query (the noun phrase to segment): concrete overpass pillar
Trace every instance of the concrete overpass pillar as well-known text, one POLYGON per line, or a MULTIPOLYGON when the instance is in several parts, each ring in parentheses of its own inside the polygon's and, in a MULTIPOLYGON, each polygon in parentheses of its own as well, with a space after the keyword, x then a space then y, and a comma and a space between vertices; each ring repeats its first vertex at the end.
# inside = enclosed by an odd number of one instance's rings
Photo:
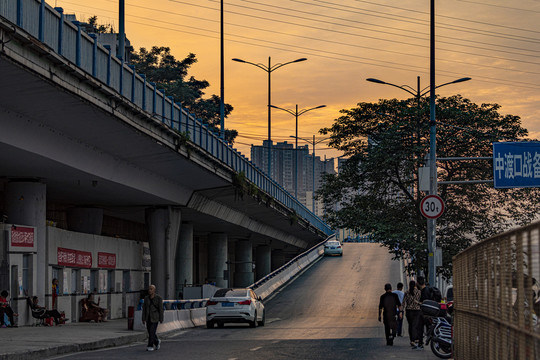
POLYGON ((80 232, 90 234, 101 235, 102 231, 103 219, 103 209, 96 208, 82 207, 75 207, 67 210, 67 224, 70 231, 80 232))
MULTIPOLYGON (((45 296, 48 283, 46 278, 48 262, 46 236, 46 185, 37 181, 11 181, 6 184, 5 191, 5 197, 6 211, 8 218, 8 223, 15 224, 32 226, 36 227, 35 239, 37 252, 36 257, 36 269, 34 273, 36 277, 35 289, 28 289, 28 291, 39 297, 41 302, 45 303, 45 296)), ((12 297, 16 297, 20 294, 11 294, 12 297)))
POLYGON ((235 245, 235 265, 234 282, 234 286, 241 287, 246 287, 254 283, 254 279, 253 266, 252 257, 253 259, 252 250, 252 242, 249 240, 238 240, 235 245))
POLYGON ((176 293, 175 300, 180 292, 183 292, 183 286, 187 284, 193 285, 193 224, 185 222, 181 224, 176 255, 176 293))
POLYGON ((198 284, 204 284, 208 279, 208 258, 209 260, 208 251, 208 240, 207 236, 197 236, 198 244, 198 266, 195 270, 197 273, 198 284))
POLYGON ((281 249, 276 249, 271 252, 271 271, 273 271, 285 264, 285 255, 283 250, 281 249))
POLYGON ((259 280, 271 272, 271 249, 269 245, 261 245, 256 247, 256 259, 255 263, 256 267, 255 266, 256 274, 256 280, 259 280))
POLYGON ((151 260, 151 281, 157 288, 157 292, 165 299, 176 299, 175 288, 175 262, 176 250, 181 221, 181 213, 179 209, 168 207, 150 208, 146 210, 146 220, 148 232, 151 260))
POLYGON ((228 287, 228 279, 224 278, 224 272, 227 268, 227 254, 228 250, 227 243, 228 241, 227 234, 223 233, 210 233, 208 240, 208 278, 209 282, 215 282, 217 287, 228 287))

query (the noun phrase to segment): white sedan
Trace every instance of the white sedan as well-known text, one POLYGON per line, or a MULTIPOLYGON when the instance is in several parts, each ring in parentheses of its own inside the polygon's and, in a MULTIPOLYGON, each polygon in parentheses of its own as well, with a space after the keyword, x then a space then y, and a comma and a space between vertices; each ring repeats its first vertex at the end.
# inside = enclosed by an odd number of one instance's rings
POLYGON ((342 245, 339 241, 335 240, 328 240, 324 246, 324 255, 336 255, 343 256, 343 252, 342 245))
POLYGON ((264 326, 265 322, 265 310, 261 298, 257 296, 253 290, 245 288, 225 288, 223 289, 218 289, 212 297, 207 301, 206 314, 206 322, 207 328, 214 328, 215 323, 219 327, 223 327, 225 323, 249 323, 250 327, 256 327, 257 325, 264 326))

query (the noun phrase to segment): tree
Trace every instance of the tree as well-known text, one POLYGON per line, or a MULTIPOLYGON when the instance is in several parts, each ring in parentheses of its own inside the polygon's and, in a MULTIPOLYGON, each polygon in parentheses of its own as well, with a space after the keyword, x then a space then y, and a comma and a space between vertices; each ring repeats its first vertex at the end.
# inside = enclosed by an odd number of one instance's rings
MULTIPOLYGON (((170 52, 170 48, 161 46, 153 46, 149 51, 143 47, 132 55, 132 64, 137 72, 145 74, 148 81, 155 83, 160 89, 164 89, 166 94, 181 102, 183 107, 196 117, 201 119, 215 131, 219 131, 220 121, 220 98, 216 94, 207 99, 203 98, 204 91, 210 84, 205 80, 197 80, 192 76, 187 78, 190 67, 197 62, 196 55, 190 52, 187 57, 179 62, 170 52)), ((233 144, 235 138, 238 134, 236 130, 225 129, 225 140, 233 144)), ((225 117, 229 115, 234 108, 230 105, 225 103, 225 117)))
POLYGON ((97 24, 97 16, 94 15, 88 19, 88 24, 93 27, 95 33, 114 33, 114 29, 112 25, 110 24, 102 25, 104 24, 97 24))
MULTIPOLYGON (((388 247, 394 258, 410 257, 412 261, 408 271, 418 273, 421 269, 427 274, 426 220, 419 211, 420 200, 426 195, 418 190, 418 167, 425 165, 424 160, 429 151, 429 99, 412 99, 404 100, 381 100, 377 103, 359 103, 356 108, 341 111, 342 115, 331 126, 319 132, 331 135, 330 146, 342 151, 350 157, 338 175, 326 175, 318 196, 324 203, 327 221, 333 226, 352 229, 359 233, 371 233, 375 240, 388 247), (333 210, 334 204, 339 204, 338 210, 333 210)), ((440 184, 438 192, 445 202, 445 212, 437 222, 437 246, 443 248, 443 267, 438 268, 439 273, 448 278, 452 272, 451 258, 475 241, 486 238, 511 226, 529 223, 540 211, 540 192, 536 189, 494 189, 491 184, 440 184)), ((493 142, 525 139, 528 131, 522 127, 519 116, 499 114, 500 105, 494 104, 477 104, 457 95, 446 98, 438 98, 436 107, 437 129, 437 157, 472 157, 491 156, 493 142)), ((437 163, 439 181, 493 179, 492 161, 484 160, 468 161, 442 161, 437 163)))

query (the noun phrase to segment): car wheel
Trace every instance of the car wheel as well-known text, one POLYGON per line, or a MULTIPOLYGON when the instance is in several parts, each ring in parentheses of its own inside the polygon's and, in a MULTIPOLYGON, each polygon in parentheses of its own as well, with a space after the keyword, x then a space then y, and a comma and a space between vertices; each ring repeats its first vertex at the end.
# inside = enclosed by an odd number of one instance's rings
POLYGON ((211 329, 214 328, 214 322, 212 321, 207 321, 206 324, 207 329, 211 329))
POLYGON ((255 312, 254 316, 254 320, 249 322, 250 327, 255 328, 257 325, 258 324, 257 319, 257 312, 255 312))
POLYGON ((224 322, 218 322, 217 324, 218 328, 223 328, 224 326, 224 322))
POLYGON ((263 309, 263 313, 262 320, 258 322, 259 327, 260 326, 264 326, 265 324, 265 312, 263 309))

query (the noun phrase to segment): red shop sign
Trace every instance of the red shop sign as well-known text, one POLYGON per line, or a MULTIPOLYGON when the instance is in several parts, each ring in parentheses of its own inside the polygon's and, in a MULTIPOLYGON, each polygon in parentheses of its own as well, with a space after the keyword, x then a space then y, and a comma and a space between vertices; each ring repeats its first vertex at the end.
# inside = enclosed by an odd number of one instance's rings
POLYGON ((103 268, 116 268, 116 254, 100 252, 98 252, 98 267, 103 268))
POLYGON ((57 259, 58 265, 75 267, 92 268, 92 256, 91 252, 82 251, 70 249, 62 248, 57 248, 57 259))
POLYGON ((11 226, 11 246, 18 247, 34 247, 34 228, 25 227, 17 226, 11 226))

